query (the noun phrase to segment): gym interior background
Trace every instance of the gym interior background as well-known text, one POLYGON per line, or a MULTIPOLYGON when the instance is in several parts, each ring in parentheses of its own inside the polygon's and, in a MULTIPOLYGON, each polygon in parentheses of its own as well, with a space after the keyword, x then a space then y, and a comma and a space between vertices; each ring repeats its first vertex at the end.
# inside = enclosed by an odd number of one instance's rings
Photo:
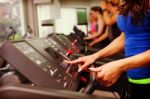
MULTIPOLYGON (((1 0, 0 2, 1 12, 0 10, 1 26, 2 26, 6 28, 10 26, 11 25, 15 28, 18 33, 21 33, 21 35, 24 35, 26 31, 28 26, 30 26, 33 31, 35 36, 38 37, 46 37, 49 33, 53 33, 53 32, 69 34, 71 32, 74 25, 78 25, 80 26, 82 30, 86 32, 88 29, 88 13, 90 9, 90 7, 95 6, 99 6, 99 4, 100 0, 1 0)), ((2 28, 1 33, 2 34, 4 30, 2 28)))

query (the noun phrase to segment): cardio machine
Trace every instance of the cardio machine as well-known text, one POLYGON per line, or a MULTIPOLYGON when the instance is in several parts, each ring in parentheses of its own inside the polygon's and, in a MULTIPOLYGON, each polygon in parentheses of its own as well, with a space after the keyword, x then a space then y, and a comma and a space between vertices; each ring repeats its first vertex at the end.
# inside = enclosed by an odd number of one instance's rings
MULTIPOLYGON (((74 57, 70 57, 64 56, 64 54, 57 49, 52 44, 48 44, 49 41, 46 39, 34 39, 36 40, 26 41, 22 40, 22 41, 15 42, 5 41, 0 47, 0 56, 11 66, 0 72, 3 74, 0 77, 0 95, 2 99, 29 99, 33 98, 42 99, 83 99, 112 99, 112 97, 102 96, 100 97, 88 95, 82 93, 89 93, 92 87, 92 82, 87 85, 87 87, 81 90, 78 89, 80 73, 77 72, 77 66, 68 65, 64 63, 64 59, 70 59, 74 57)), ((94 75, 93 77, 92 75, 91 80, 93 80, 94 75)))

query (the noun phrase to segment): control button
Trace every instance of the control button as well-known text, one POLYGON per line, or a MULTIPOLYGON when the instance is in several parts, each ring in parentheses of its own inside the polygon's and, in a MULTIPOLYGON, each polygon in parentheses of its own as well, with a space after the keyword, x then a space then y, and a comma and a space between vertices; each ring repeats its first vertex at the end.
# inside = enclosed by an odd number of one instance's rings
POLYGON ((57 68, 54 70, 50 69, 49 72, 51 75, 52 77, 54 75, 57 70, 57 68))
POLYGON ((68 83, 66 81, 64 84, 64 87, 67 87, 68 83))

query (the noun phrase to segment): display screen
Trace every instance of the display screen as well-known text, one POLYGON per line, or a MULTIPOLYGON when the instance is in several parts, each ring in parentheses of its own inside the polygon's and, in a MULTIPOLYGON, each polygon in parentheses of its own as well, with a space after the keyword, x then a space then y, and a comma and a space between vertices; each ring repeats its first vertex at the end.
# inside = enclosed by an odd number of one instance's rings
POLYGON ((55 60, 59 63, 59 65, 65 69, 68 67, 68 63, 67 65, 64 61, 65 60, 64 57, 63 57, 57 52, 53 49, 53 48, 49 47, 44 50, 55 60))
POLYGON ((50 58, 53 58, 51 62, 57 65, 61 65, 59 66, 64 68, 62 69, 66 69, 68 65, 63 61, 67 59, 66 58, 63 53, 61 55, 61 51, 52 43, 57 43, 55 41, 51 40, 50 41, 46 39, 37 39, 29 41, 28 41, 31 46, 32 46, 38 50, 41 49, 39 50, 43 53, 47 52, 45 53, 51 57, 48 57, 48 58, 52 57, 50 58))
POLYGON ((53 59, 57 60, 59 58, 59 54, 56 52, 50 47, 46 48, 45 50, 53 59))
POLYGON ((25 42, 21 42, 17 43, 14 43, 14 44, 16 47, 18 49, 26 56, 39 67, 44 71, 48 73, 52 76, 54 75, 57 70, 57 68, 49 63, 44 57, 35 50, 29 45, 25 42))
POLYGON ((3 65, 5 64, 5 62, 0 56, 0 68, 4 66, 3 65))

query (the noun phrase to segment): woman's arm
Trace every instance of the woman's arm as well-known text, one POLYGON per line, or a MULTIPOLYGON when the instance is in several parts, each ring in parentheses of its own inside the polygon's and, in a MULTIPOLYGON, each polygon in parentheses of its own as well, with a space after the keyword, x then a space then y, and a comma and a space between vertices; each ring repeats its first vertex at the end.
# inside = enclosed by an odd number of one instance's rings
POLYGON ((128 58, 120 60, 120 63, 123 62, 123 65, 120 66, 120 68, 122 71, 126 71, 134 68, 138 68, 143 66, 143 67, 148 64, 150 63, 150 50, 148 50, 142 53, 128 58))
POLYGON ((124 46, 125 36, 123 32, 122 34, 113 41, 106 47, 98 52, 92 55, 97 59, 101 58, 99 59, 101 59, 114 55, 123 51, 124 50, 124 46))
POLYGON ((97 39, 93 41, 88 45, 91 47, 100 42, 109 37, 109 34, 107 30, 108 30, 108 26, 105 31, 105 33, 104 33, 97 38, 97 39))
POLYGON ((76 63, 80 64, 80 63, 82 64, 79 69, 79 71, 81 71, 88 66, 89 66, 94 63, 97 59, 103 59, 110 56, 114 55, 124 50, 124 33, 122 33, 119 37, 114 40, 113 42, 103 49, 94 54, 87 56, 81 57, 75 60, 71 61, 65 61, 66 63, 71 64, 78 64, 76 63))
POLYGON ((148 65, 150 62, 150 50, 148 50, 140 54, 127 58, 111 62, 104 65, 100 67, 96 68, 90 68, 91 71, 97 72, 97 79, 98 81, 106 86, 110 86, 114 84, 122 73, 125 71, 132 69, 137 68, 148 66, 150 66, 150 65, 148 65))

